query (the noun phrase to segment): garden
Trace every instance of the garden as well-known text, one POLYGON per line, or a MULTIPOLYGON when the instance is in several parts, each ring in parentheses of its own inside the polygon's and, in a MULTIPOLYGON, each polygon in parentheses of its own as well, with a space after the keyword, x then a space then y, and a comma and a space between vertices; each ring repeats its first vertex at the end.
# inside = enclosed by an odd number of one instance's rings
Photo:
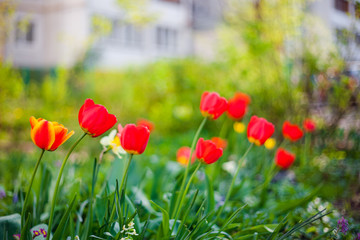
POLYGON ((360 184, 359 80, 347 73, 347 66, 335 45, 328 42, 325 28, 301 10, 295 10, 288 5, 266 0, 259 13, 238 6, 226 15, 226 24, 219 30, 221 45, 214 60, 208 61, 196 58, 164 59, 144 65, 118 70, 102 70, 88 64, 92 48, 72 69, 59 66, 51 69, 26 71, 6 62, 0 63, 0 239, 41 240, 74 239, 176 239, 360 239, 360 184), (303 43, 303 48, 298 49, 295 39, 303 43), (292 16, 282 14, 292 10, 292 16))

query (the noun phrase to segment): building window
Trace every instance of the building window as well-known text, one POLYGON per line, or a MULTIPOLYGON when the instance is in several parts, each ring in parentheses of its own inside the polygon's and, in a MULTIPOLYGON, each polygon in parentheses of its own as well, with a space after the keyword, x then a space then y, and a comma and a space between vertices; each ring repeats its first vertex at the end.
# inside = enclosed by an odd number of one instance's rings
POLYGON ((357 46, 360 46, 360 33, 356 33, 355 36, 355 42, 357 46))
POLYGON ((109 36, 109 40, 119 43, 121 45, 126 47, 139 48, 142 46, 142 37, 143 33, 142 28, 128 23, 122 23, 115 19, 112 23, 112 31, 109 36))
POLYGON ((175 51, 177 47, 177 34, 178 36, 177 30, 166 27, 157 27, 156 30, 156 43, 159 50, 171 51, 175 51))
POLYGON ((335 9, 336 9, 343 12, 349 12, 349 2, 346 0, 335 0, 335 9))
POLYGON ((180 0, 161 0, 161 1, 175 3, 180 3, 180 0))
POLYGON ((18 20, 16 23, 15 37, 16 43, 23 44, 32 44, 34 41, 34 30, 35 26, 33 22, 26 20, 18 20))

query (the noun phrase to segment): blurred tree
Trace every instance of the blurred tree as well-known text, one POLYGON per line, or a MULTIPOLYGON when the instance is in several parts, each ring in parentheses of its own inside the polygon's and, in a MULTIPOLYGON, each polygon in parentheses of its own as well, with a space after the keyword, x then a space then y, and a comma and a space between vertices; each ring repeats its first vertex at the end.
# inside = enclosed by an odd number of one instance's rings
POLYGON ((0 1, 0 62, 4 61, 2 59, 5 54, 5 46, 8 36, 9 33, 13 25, 9 23, 11 22, 14 12, 15 6, 15 2, 12 0, 3 0, 5 1, 0 1))
POLYGON ((230 79, 237 88, 247 92, 255 98, 252 107, 254 111, 265 116, 276 122, 282 122, 285 115, 288 118, 303 118, 303 114, 309 114, 309 105, 313 102, 311 81, 313 74, 324 71, 338 59, 335 46, 331 40, 330 33, 317 19, 306 12, 307 1, 301 0, 290 0, 268 1, 259 0, 255 1, 229 1, 229 6, 225 16, 225 25, 220 31, 220 36, 222 40, 224 61, 230 72, 230 79))

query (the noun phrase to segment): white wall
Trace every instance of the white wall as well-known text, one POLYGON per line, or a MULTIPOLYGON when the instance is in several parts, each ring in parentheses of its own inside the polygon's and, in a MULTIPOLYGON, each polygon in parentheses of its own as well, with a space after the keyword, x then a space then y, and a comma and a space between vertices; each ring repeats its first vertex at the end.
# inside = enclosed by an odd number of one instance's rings
MULTIPOLYGON (((105 37, 95 45, 93 51, 99 55, 98 63, 94 66, 101 68, 114 69, 132 65, 143 64, 163 58, 176 58, 188 56, 192 53, 192 34, 190 22, 191 16, 185 5, 166 2, 158 0, 149 0, 141 9, 145 15, 151 16, 152 20, 141 26, 141 46, 135 47, 130 47, 123 44, 115 39, 109 40, 109 37, 105 37), (159 48, 156 41, 157 27, 167 28, 176 31, 176 48, 169 50, 159 48)), ((120 23, 125 22, 128 17, 127 13, 116 4, 116 0, 102 0, 104 1, 89 0, 89 12, 90 16, 97 14, 113 20, 118 19, 120 23)))
POLYGON ((13 30, 10 35, 6 48, 6 60, 12 62, 15 66, 35 68, 53 67, 59 65, 67 67, 73 65, 79 57, 83 54, 85 45, 84 43, 88 36, 87 27, 87 23, 86 6, 84 0, 27 0, 25 1, 19 1, 13 21, 13 30), (16 41, 16 21, 21 18, 26 18, 28 22, 33 22, 34 26, 34 37, 32 42, 21 44, 16 41))

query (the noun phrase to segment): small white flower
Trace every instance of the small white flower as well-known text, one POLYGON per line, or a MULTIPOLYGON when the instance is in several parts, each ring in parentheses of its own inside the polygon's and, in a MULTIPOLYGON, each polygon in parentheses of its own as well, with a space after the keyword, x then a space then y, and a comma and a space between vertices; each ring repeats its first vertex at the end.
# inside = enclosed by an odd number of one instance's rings
POLYGON ((104 149, 105 150, 109 148, 113 151, 114 154, 120 158, 122 158, 120 154, 126 154, 125 150, 121 147, 120 140, 118 136, 117 135, 117 129, 116 131, 115 129, 111 131, 109 135, 102 138, 101 138, 100 142, 104 149))
POLYGON ((227 161, 229 162, 225 162, 222 166, 223 169, 228 172, 232 175, 234 175, 236 171, 236 162, 234 161, 227 161))

